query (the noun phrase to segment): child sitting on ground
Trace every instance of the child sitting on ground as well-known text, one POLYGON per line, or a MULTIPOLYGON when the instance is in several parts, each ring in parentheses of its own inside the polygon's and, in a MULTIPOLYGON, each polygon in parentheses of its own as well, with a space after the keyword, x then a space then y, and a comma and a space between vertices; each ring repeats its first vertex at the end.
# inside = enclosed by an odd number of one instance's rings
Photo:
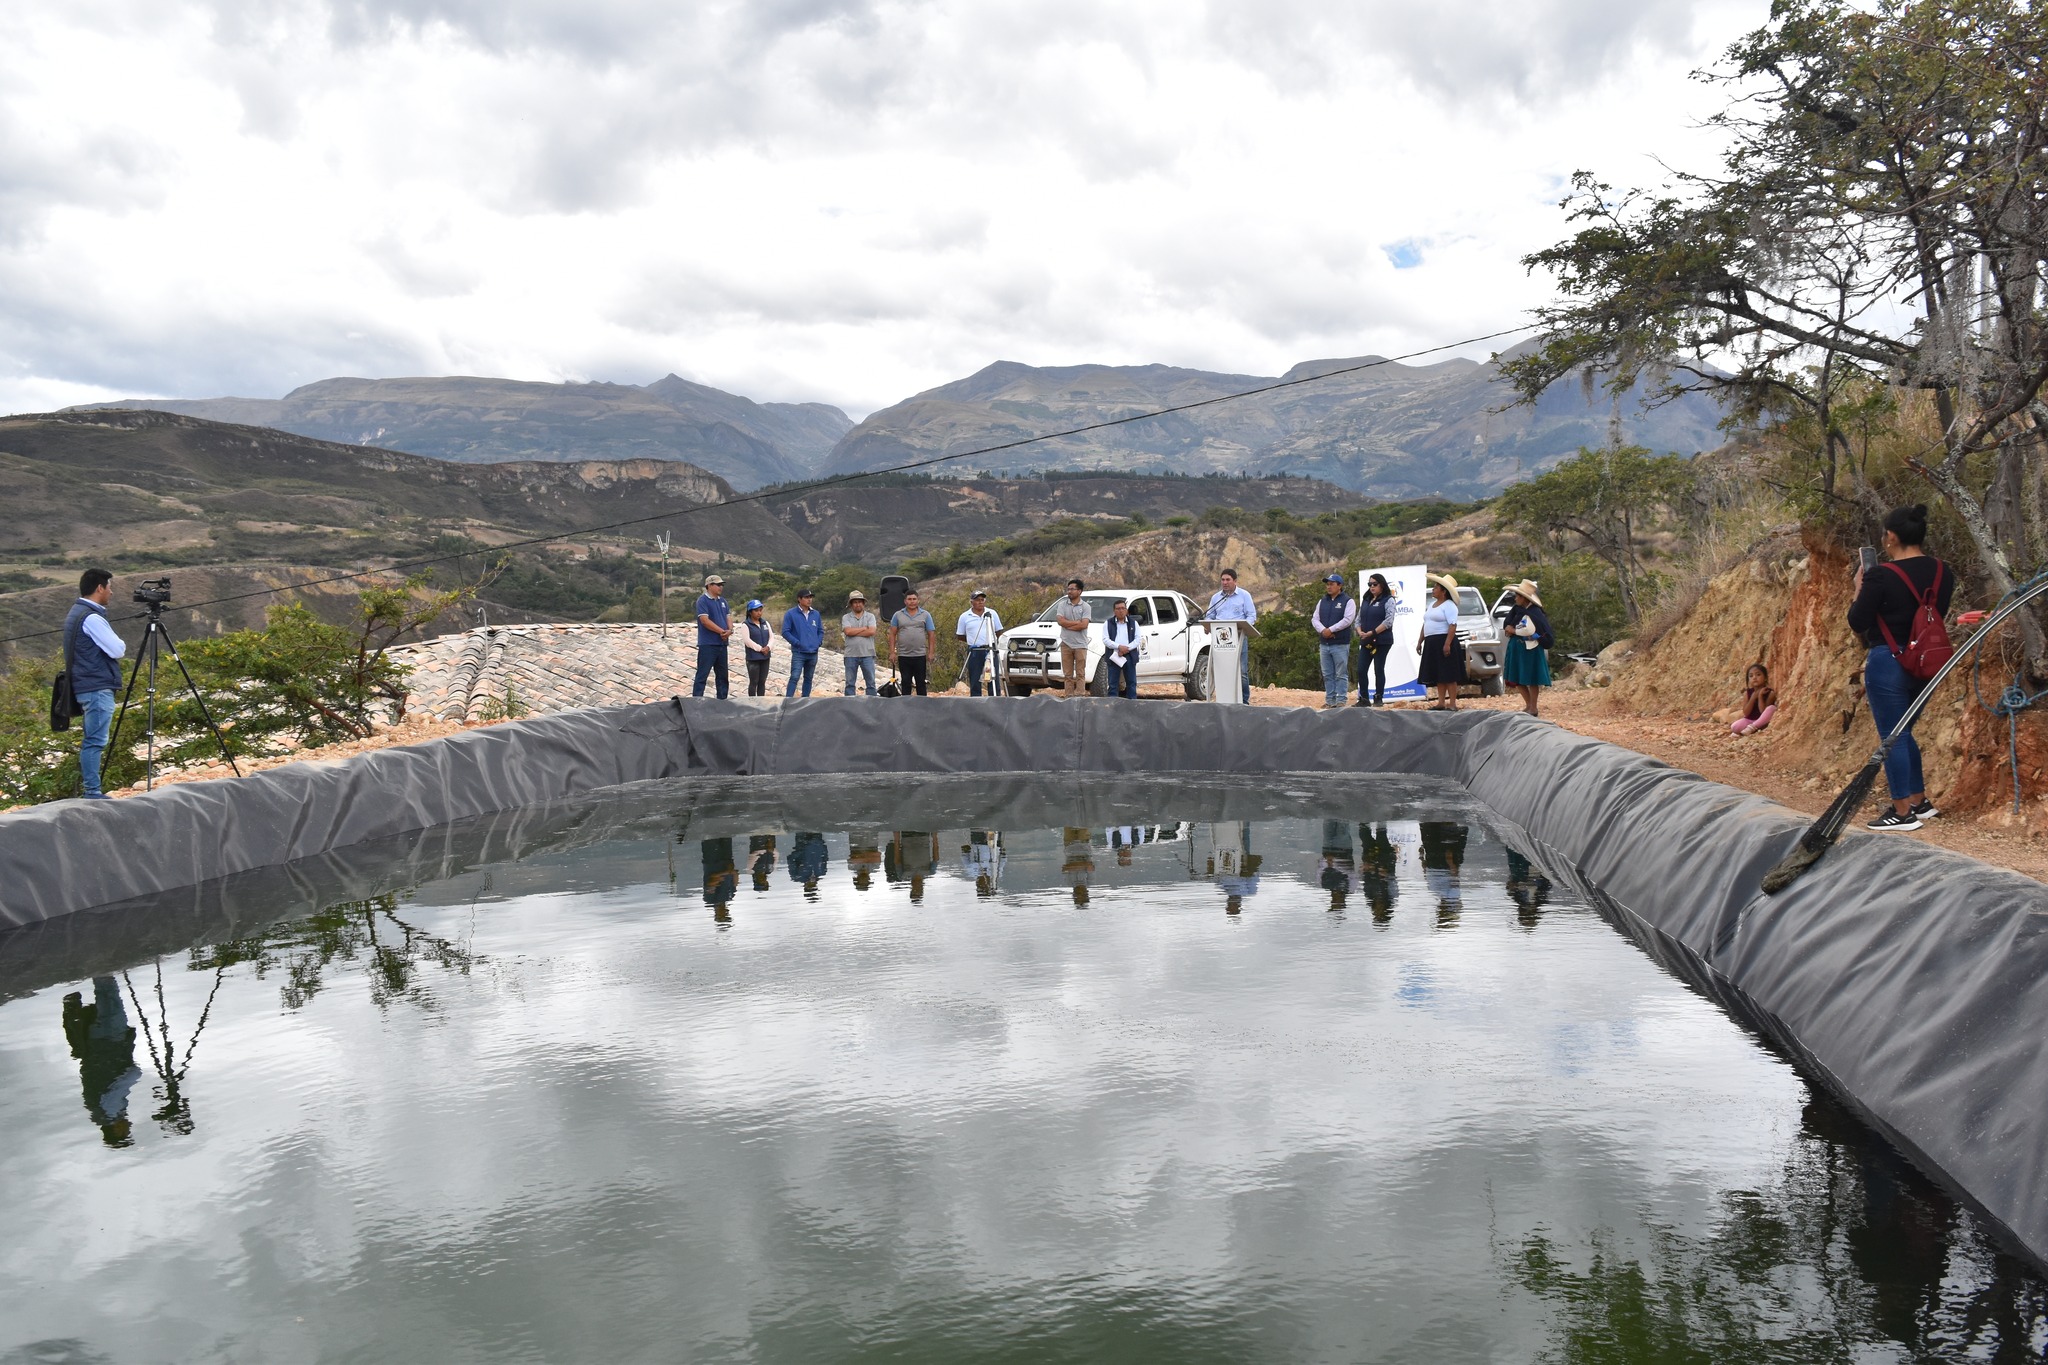
POLYGON ((1769 684, 1768 669, 1758 662, 1747 669, 1739 715, 1731 723, 1731 731, 1738 736, 1760 731, 1768 726, 1775 714, 1775 693, 1769 684))

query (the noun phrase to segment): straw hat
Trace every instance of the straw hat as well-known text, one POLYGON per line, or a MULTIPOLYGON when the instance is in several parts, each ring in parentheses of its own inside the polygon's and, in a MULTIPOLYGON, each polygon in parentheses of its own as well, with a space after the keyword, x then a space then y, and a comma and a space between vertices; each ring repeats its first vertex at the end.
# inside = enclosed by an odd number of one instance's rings
POLYGON ((1427 582, 1442 587, 1452 597, 1456 596, 1459 586, 1457 580, 1449 574, 1427 574, 1427 582))
POLYGON ((1538 606, 1543 605, 1537 591, 1537 586, 1533 580, 1525 578, 1513 587, 1512 591, 1517 595, 1528 598, 1531 603, 1538 606))

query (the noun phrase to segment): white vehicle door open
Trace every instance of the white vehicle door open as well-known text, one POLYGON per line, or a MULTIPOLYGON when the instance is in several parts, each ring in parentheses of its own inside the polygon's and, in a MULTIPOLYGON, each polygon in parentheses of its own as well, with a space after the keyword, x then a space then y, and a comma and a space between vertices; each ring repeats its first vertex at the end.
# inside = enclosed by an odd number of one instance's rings
POLYGON ((1178 678, 1184 671, 1185 649, 1185 625, 1175 599, 1163 595, 1149 598, 1148 623, 1144 632, 1144 642, 1139 671, 1141 678, 1158 677, 1178 678))

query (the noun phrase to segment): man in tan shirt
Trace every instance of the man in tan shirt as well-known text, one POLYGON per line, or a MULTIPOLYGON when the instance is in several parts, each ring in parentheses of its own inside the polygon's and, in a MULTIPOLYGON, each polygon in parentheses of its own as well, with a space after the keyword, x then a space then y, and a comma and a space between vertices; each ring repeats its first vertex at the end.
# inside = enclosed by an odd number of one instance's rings
POLYGON ((1085 685, 1084 674, 1088 650, 1088 628, 1092 620, 1092 609, 1082 598, 1084 584, 1077 578, 1067 583, 1067 596, 1055 605, 1054 620, 1060 630, 1059 639, 1064 697, 1080 696, 1085 685))

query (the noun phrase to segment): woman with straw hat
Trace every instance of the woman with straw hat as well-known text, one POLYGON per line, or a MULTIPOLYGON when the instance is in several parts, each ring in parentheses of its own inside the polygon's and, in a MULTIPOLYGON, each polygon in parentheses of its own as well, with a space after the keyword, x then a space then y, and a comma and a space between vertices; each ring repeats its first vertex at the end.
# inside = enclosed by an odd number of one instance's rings
POLYGON ((1534 581, 1525 578, 1512 589, 1516 600, 1502 623, 1508 642, 1502 673, 1504 681, 1521 692, 1525 713, 1537 716, 1540 689, 1550 685, 1552 680, 1546 652, 1554 646, 1554 639, 1534 581))
POLYGON ((1423 613, 1422 634, 1417 646, 1421 657, 1417 680, 1434 689, 1437 699, 1428 710, 1456 710, 1458 687, 1466 681, 1465 659, 1457 637, 1459 610, 1456 579, 1447 574, 1428 574, 1430 604, 1423 613))

